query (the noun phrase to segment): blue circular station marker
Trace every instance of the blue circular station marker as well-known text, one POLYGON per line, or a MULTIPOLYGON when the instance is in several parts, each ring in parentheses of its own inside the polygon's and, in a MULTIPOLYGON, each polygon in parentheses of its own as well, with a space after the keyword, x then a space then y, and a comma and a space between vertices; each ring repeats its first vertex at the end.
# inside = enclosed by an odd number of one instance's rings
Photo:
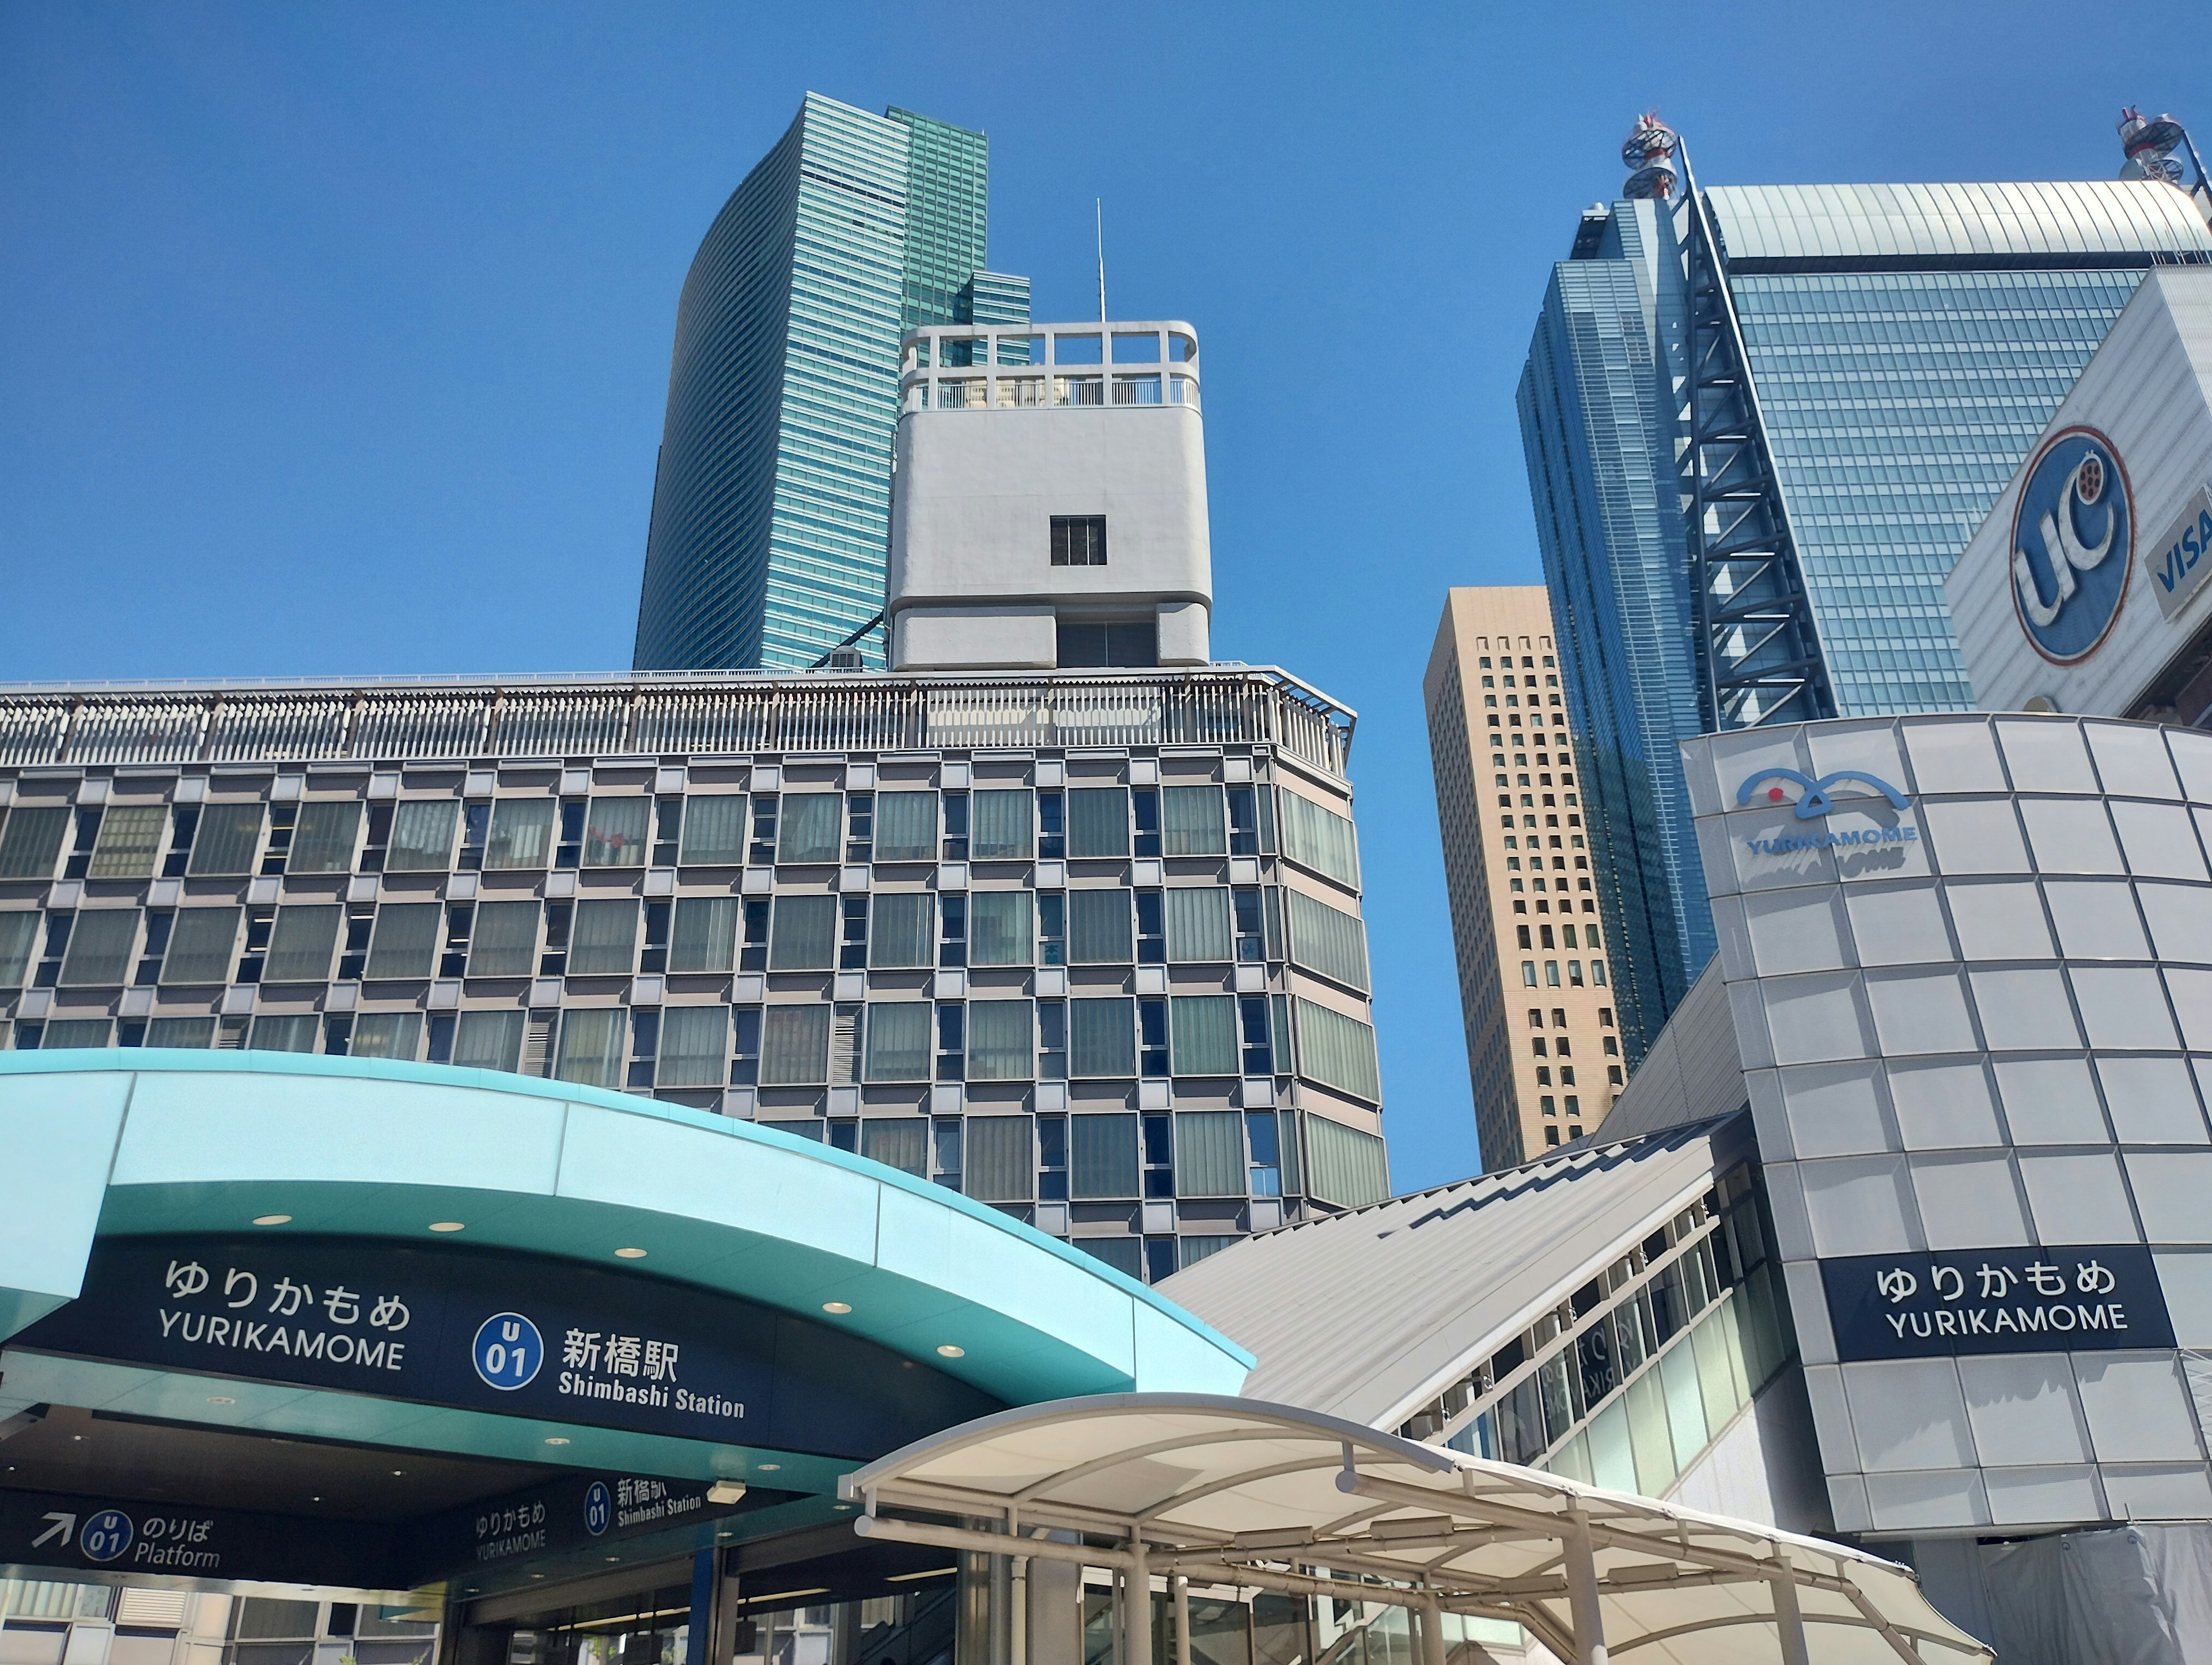
POLYGON ((473 1364, 480 1378, 495 1389, 512 1392, 526 1386, 536 1376, 544 1360, 544 1347, 540 1334, 531 1320, 519 1313, 503 1312, 488 1318, 476 1334, 471 1348, 473 1364))
POLYGON ((594 1536, 602 1534, 612 1520, 612 1501, 610 1489, 604 1481, 594 1480, 588 1487, 585 1500, 585 1522, 589 1532, 594 1536))
POLYGON ((92 1515, 85 1522, 80 1533, 79 1547, 87 1559, 101 1563, 113 1562, 128 1550, 135 1536, 135 1525, 130 1517, 112 1507, 92 1515))

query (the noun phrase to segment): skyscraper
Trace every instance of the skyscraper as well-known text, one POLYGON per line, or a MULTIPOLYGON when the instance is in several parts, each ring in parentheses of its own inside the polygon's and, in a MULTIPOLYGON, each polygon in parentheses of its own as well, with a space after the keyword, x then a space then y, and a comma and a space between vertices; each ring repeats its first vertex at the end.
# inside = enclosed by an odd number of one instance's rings
MULTIPOLYGON (((902 329, 930 323, 1018 323, 1028 317, 1028 280, 986 272, 988 143, 985 136, 898 109, 880 118, 810 93, 788 131, 733 192, 701 244, 679 301, 663 441, 657 469, 634 659, 636 669, 805 668, 868 623, 883 608, 902 329)), ((872 633, 860 644, 870 662, 881 663, 880 637, 872 633)))
POLYGON ((1517 1165, 1539 1151, 1595 1132, 1624 1083, 1624 1059, 1594 891, 1592 860, 1562 704, 1549 599, 1541 586, 1455 588, 1449 592, 1424 684, 1470 1076, 1486 1170, 1517 1165))
POLYGON ((2161 181, 1698 187, 1667 129, 1646 117, 1623 152, 1634 171, 1617 202, 1585 210, 1568 258, 1555 265, 1517 396, 1525 451, 1571 722, 1583 743, 1589 817, 1613 865, 1599 877, 1624 1029, 1638 1053, 1715 948, 1675 744, 1695 732, 1829 716, 1966 708, 1972 699, 1942 594, 1944 575, 2148 268, 2160 262, 2212 260, 2212 232, 2184 191, 2161 181))

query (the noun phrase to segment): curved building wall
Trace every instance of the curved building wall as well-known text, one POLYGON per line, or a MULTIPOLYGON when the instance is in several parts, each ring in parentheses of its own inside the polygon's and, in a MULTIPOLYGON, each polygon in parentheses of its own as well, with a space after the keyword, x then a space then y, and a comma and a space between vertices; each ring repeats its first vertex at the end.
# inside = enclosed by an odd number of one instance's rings
POLYGON ((1839 721, 1700 738, 1684 747, 1702 858, 1838 1530, 1908 1534, 2212 1516, 2201 1406, 2212 1399, 2212 1150, 2204 1099, 2212 1068, 2212 736, 2135 724, 2061 717, 1933 715, 1839 721))

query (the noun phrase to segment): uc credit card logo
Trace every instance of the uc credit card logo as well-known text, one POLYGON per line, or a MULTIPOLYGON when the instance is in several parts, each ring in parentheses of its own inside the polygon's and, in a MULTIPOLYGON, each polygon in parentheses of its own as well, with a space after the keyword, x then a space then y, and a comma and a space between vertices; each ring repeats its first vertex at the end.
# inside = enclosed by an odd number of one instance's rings
POLYGON ((2103 643, 2122 609, 2134 562, 2135 525, 2130 487, 2124 467, 2109 438, 2087 427, 2064 428, 2045 441, 2026 470, 2011 526, 2009 568, 2014 607, 2023 630, 2039 655, 2057 664, 2072 664, 2090 656, 2103 643))
MULTIPOLYGON (((1771 767, 1756 771, 1741 784, 1735 799, 1740 808, 1761 802, 1776 805, 1794 802, 1794 817, 1799 821, 1822 820, 1838 809, 1870 809, 1875 801, 1884 801, 1892 811, 1903 811, 1910 807, 1909 797, 1882 778, 1859 769, 1839 770, 1817 778, 1787 767, 1771 767), (1838 789, 1853 782, 1863 789, 1838 798, 1838 789)), ((1796 835, 1744 841, 1753 853, 1772 854, 1830 847, 1916 843, 1917 827, 1902 821, 1839 831, 1823 829, 1796 835)))

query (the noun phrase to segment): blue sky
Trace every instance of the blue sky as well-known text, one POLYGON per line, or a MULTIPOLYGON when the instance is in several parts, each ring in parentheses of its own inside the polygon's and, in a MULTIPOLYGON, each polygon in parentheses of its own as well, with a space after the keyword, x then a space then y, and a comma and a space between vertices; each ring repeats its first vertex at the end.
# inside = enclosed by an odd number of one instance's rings
POLYGON ((1394 1174, 1401 1188, 1455 1178, 1477 1166, 1419 684, 1446 586, 1539 580, 1512 392, 1551 262, 1565 253, 1579 208, 1618 187, 1618 148, 1636 112, 1654 105, 1684 132, 1707 182, 2111 176, 2119 105, 2172 109, 2212 140, 2212 41, 2175 13, 2065 6, 769 5, 15 5, 0 17, 0 679, 594 669, 628 665, 677 293, 699 236, 811 88, 869 109, 900 103, 991 134, 994 264, 1034 276, 1039 317, 1087 317, 1095 307, 1091 199, 1103 197, 1113 313, 1191 319, 1204 336, 1218 656, 1284 665, 1360 711, 1355 753, 1394 1174))

